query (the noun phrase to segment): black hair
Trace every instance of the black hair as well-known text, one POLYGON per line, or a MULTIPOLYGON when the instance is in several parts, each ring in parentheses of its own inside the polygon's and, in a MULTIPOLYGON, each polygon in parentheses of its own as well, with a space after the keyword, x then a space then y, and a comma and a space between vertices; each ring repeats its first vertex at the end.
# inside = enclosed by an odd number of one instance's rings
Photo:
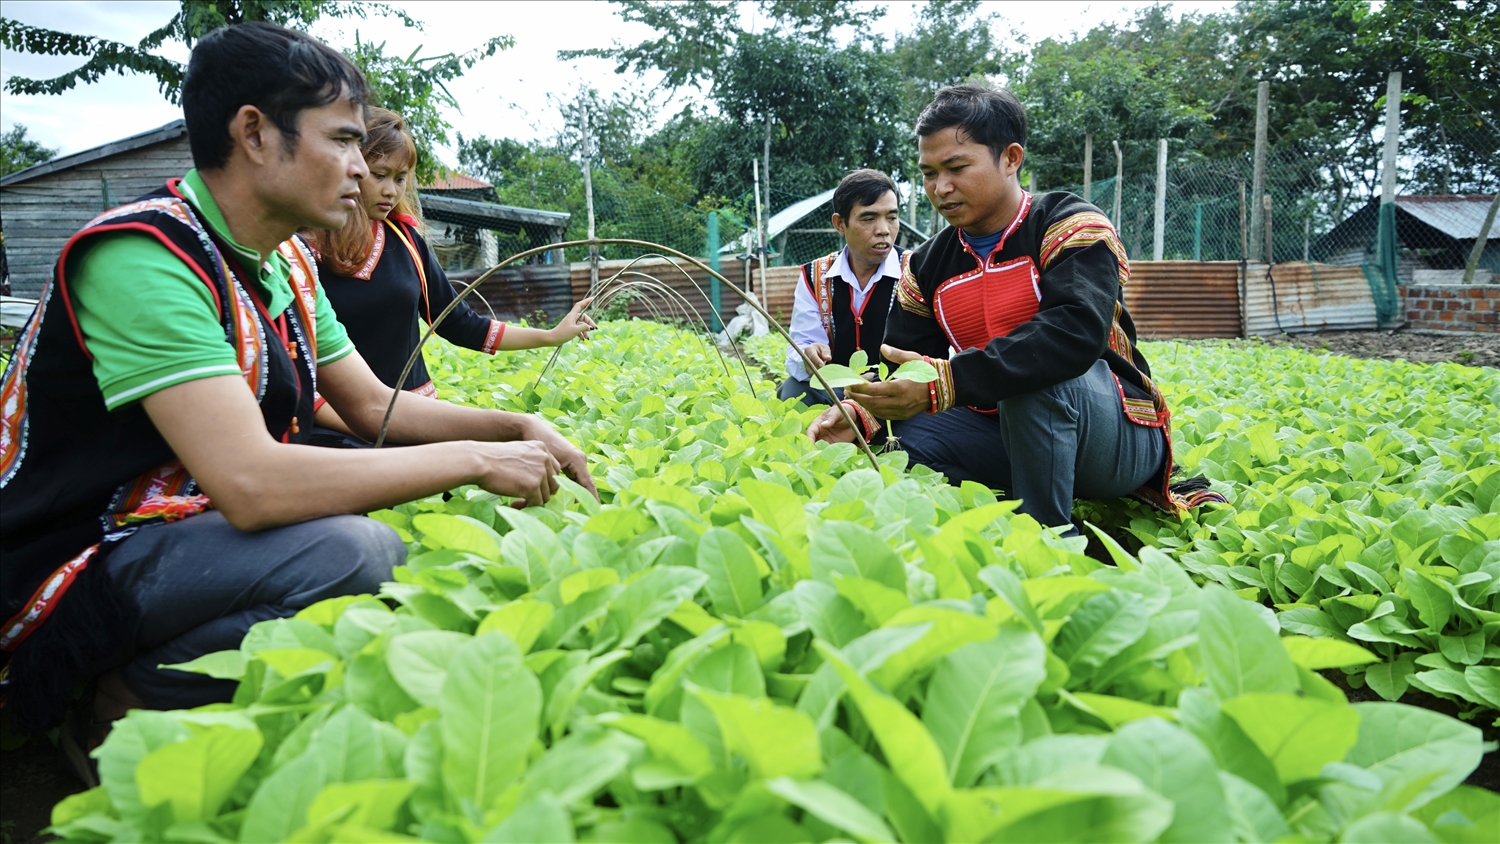
POLYGON ((288 152, 296 150, 300 112, 330 104, 345 96, 364 106, 370 93, 362 73, 342 53, 303 33, 265 22, 249 22, 219 29, 205 35, 193 49, 182 86, 182 105, 193 161, 199 169, 218 169, 228 162, 233 146, 228 124, 243 105, 254 105, 276 125, 286 143, 288 152))
POLYGON ((917 137, 926 137, 946 128, 956 127, 973 141, 988 146, 995 160, 999 161, 1007 147, 1014 143, 1025 147, 1027 131, 1025 108, 1010 89, 996 89, 974 83, 941 88, 918 118, 915 129, 917 137))
POLYGON ((854 208, 859 205, 872 205, 888 192, 895 193, 899 199, 899 193, 893 180, 886 174, 878 170, 865 168, 853 171, 845 176, 834 191, 832 202, 834 212, 847 223, 854 208))

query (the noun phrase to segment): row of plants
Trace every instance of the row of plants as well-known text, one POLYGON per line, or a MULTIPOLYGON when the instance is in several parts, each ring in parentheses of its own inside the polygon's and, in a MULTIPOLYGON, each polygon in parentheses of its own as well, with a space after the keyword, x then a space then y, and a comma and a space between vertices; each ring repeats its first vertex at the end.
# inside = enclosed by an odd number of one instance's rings
MULTIPOLYGON (((1166 523, 1144 507, 1120 502, 1084 504, 1082 513, 1099 524, 1124 526, 1137 542, 1167 549, 1202 582, 1214 582, 1276 609, 1283 630, 1361 644, 1381 657, 1375 664, 1347 667, 1347 683, 1396 702, 1413 689, 1450 700, 1465 717, 1495 718, 1500 706, 1500 418, 1500 374, 1491 368, 1418 364, 1322 356, 1252 341, 1217 343, 1148 343, 1143 346, 1175 410, 1173 434, 1178 462, 1210 478, 1233 502, 1233 509, 1203 512, 1180 524, 1166 523)), ((748 341, 750 354, 770 371, 779 371, 787 345, 776 336, 748 341)))
POLYGON ((1061 539, 976 484, 955 488, 895 452, 874 469, 850 446, 815 447, 801 434, 813 411, 773 398, 773 385, 732 369, 699 337, 647 322, 603 324, 591 343, 567 345, 553 365, 539 352, 493 360, 447 348, 433 355, 439 391, 453 400, 547 415, 591 454, 601 502, 569 483, 548 506, 520 511, 474 487, 372 514, 407 540, 411 554, 380 595, 333 600, 255 627, 238 650, 208 655, 183 668, 240 681, 234 703, 182 712, 132 712, 97 751, 102 785, 56 806, 53 833, 74 841, 919 841, 1137 840, 1142 841, 1486 841, 1500 819, 1500 795, 1462 785, 1488 749, 1477 727, 1429 710, 1388 702, 1352 703, 1318 671, 1379 663, 1373 650, 1333 636, 1290 632, 1271 611, 1187 570, 1171 550, 1147 545, 1134 554, 1105 537, 1112 566, 1085 555, 1086 539, 1061 539))

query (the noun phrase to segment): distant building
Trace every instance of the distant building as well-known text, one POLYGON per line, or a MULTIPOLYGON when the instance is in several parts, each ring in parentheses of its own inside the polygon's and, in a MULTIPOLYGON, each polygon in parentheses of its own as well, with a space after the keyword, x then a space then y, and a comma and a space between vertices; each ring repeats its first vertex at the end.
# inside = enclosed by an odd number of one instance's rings
MULTIPOLYGON (((801 200, 773 214, 767 222, 767 234, 771 256, 768 266, 797 266, 844 247, 844 240, 832 226, 830 218, 833 212, 832 198, 836 188, 831 188, 821 193, 801 200)), ((925 241, 928 236, 903 219, 899 221, 895 244, 903 249, 911 249, 925 241)), ((748 232, 720 248, 720 254, 746 254, 754 248, 754 232, 748 232)))
MULTIPOLYGON (((1397 239, 1399 246, 1397 273, 1400 285, 1434 282, 1433 271, 1456 275, 1464 268, 1494 197, 1483 195, 1412 195, 1395 197, 1397 239)), ((1374 263, 1378 214, 1378 200, 1361 208, 1314 242, 1311 248, 1311 260, 1338 265, 1374 263)), ((1500 221, 1488 233, 1479 264, 1479 269, 1500 275, 1500 221)))
MULTIPOLYGON (((451 274, 488 268, 512 254, 551 243, 562 242, 570 217, 568 213, 519 208, 497 204, 493 186, 483 180, 461 173, 448 171, 419 189, 421 211, 428 228, 428 240, 444 270, 451 274)), ((566 263, 559 251, 545 251, 525 260, 526 265, 566 263)))
POLYGON ((98 214, 157 189, 169 179, 181 176, 193 167, 184 121, 178 120, 152 130, 26 168, 0 179, 0 224, 4 230, 6 256, 13 296, 36 299, 49 276, 66 240, 98 214))

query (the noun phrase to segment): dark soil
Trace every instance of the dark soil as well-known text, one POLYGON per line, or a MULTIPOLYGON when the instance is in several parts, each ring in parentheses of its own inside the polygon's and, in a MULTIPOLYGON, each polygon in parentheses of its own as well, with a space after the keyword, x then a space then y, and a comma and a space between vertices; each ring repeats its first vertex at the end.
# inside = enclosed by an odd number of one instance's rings
POLYGON ((0 751, 0 840, 7 844, 32 844, 55 839, 40 832, 50 824, 52 806, 69 795, 85 790, 85 786, 71 770, 56 747, 45 737, 33 737, 18 749, 0 751))
POLYGON ((1450 362, 1465 365, 1495 367, 1500 368, 1500 334, 1423 334, 1398 331, 1346 331, 1315 334, 1282 335, 1265 338, 1272 345, 1293 346, 1314 352, 1337 354, 1366 359, 1403 360, 1422 363, 1450 362))

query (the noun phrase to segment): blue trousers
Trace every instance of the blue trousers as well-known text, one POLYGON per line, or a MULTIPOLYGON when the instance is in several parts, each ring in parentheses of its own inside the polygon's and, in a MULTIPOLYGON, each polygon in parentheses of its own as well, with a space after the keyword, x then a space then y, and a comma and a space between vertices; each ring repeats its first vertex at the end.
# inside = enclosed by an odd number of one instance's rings
POLYGON ((1107 499, 1123 497, 1141 486, 1161 469, 1167 453, 1163 431, 1133 424, 1123 415, 1118 387, 1102 359, 1083 375, 1034 393, 1013 397, 1000 403, 997 414, 984 414, 962 407, 893 423, 894 432, 913 463, 924 464, 944 474, 952 484, 973 480, 1022 501, 1019 510, 1047 526, 1069 526, 1074 498, 1107 499))
POLYGON ((250 627, 261 621, 288 616, 325 598, 375 592, 405 558, 405 547, 391 527, 360 516, 336 516, 248 534, 233 527, 216 510, 168 524, 148 524, 118 544, 105 559, 111 583, 134 600, 141 612, 133 641, 121 643, 121 679, 149 707, 155 709, 189 708, 231 699, 236 683, 157 666, 185 662, 215 651, 236 649, 250 627))

